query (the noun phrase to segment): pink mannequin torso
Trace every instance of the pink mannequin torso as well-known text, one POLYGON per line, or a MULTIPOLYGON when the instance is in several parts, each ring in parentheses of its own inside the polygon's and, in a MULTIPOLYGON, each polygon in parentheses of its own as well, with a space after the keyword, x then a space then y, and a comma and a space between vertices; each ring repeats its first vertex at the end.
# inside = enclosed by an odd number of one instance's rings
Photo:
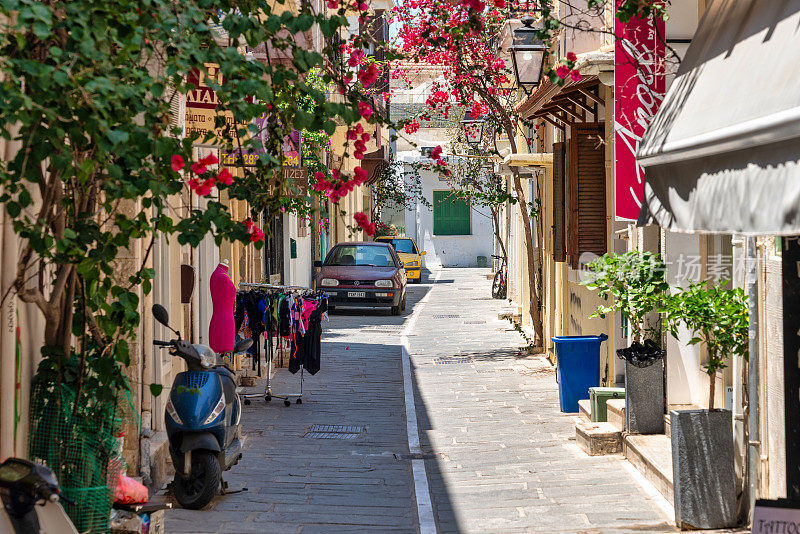
POLYGON ((220 263, 210 277, 210 289, 213 311, 209 326, 209 346, 217 353, 233 351, 235 342, 235 332, 234 309, 236 289, 228 274, 228 267, 220 263))

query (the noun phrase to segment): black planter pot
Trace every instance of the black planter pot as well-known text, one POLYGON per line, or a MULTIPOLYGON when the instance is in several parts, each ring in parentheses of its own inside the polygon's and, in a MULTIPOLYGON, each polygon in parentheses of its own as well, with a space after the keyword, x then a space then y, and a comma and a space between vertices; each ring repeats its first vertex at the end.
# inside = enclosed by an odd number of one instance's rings
POLYGON ((626 360, 625 377, 626 401, 626 431, 633 434, 656 434, 664 432, 664 415, 665 411, 664 398, 664 359, 665 351, 648 339, 644 345, 633 343, 628 349, 620 349, 616 352, 620 358, 626 360))
POLYGON ((731 411, 725 410, 687 410, 671 412, 671 431, 675 518, 677 526, 682 529, 707 529, 730 528, 737 525, 733 435, 731 411))

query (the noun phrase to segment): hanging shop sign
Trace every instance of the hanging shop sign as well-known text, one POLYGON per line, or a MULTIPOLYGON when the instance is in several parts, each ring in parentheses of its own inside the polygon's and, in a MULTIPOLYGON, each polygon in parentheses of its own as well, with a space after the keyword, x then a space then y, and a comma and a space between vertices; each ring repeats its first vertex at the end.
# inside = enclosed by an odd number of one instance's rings
MULTIPOLYGON (((241 150, 225 151, 222 152, 222 164, 228 166, 234 166, 241 165, 247 167, 255 166, 256 161, 259 155, 265 153, 264 147, 269 139, 269 132, 266 113, 254 121, 258 129, 258 133, 255 138, 257 146, 241 150)), ((283 166, 296 168, 301 166, 301 153, 302 137, 300 131, 292 129, 290 133, 284 136, 282 145, 283 157, 283 166)))
POLYGON ((753 514, 752 527, 751 534, 789 534, 796 533, 800 534, 800 502, 783 499, 777 500, 756 500, 753 514))
MULTIPOLYGON (((224 80, 218 65, 209 63, 204 64, 205 72, 200 69, 192 69, 187 78, 188 83, 194 85, 195 89, 187 93, 186 101, 185 130, 187 134, 194 132, 200 133, 199 143, 222 144, 223 128, 215 128, 215 118, 222 114, 225 118, 226 126, 234 126, 234 120, 232 112, 218 110, 219 100, 215 90, 208 85, 210 80, 217 84, 222 84, 224 80), (215 139, 205 142, 205 137, 210 132, 215 132, 215 139)), ((247 125, 238 122, 235 127, 240 128, 247 125)))
MULTIPOLYGON (((659 108, 664 97, 665 89, 664 63, 665 51, 665 28, 663 19, 646 19, 632 18, 625 24, 616 18, 614 23, 615 45, 615 61, 614 84, 615 106, 614 112, 615 130, 615 215, 617 220, 634 220, 638 218, 644 194, 644 172, 637 162, 635 156, 643 135, 659 108)), ((616 0, 616 9, 620 7, 624 0, 616 0)))

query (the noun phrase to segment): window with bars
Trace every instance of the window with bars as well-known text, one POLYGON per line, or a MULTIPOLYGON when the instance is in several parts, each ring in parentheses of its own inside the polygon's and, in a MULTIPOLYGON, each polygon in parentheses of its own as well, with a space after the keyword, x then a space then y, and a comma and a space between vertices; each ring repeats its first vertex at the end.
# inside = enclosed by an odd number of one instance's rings
POLYGON ((452 191, 433 191, 433 208, 434 230, 434 235, 471 235, 470 205, 462 199, 455 197, 452 191))

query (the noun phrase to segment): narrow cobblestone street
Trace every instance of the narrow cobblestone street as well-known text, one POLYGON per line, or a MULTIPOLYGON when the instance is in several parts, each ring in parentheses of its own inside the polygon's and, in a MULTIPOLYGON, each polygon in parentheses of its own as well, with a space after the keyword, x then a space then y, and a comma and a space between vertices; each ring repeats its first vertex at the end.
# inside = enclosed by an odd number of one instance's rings
MULTIPOLYGON (((435 524, 438 532, 674 532, 656 501, 634 481, 617 456, 589 457, 576 447, 571 419, 559 411, 554 371, 543 358, 522 353, 522 338, 497 316, 504 303, 492 299, 485 269, 447 269, 430 274, 431 284, 409 285, 408 307, 402 317, 354 312, 333 315, 324 330, 322 371, 306 380, 303 404, 286 407, 279 401, 266 404, 258 398, 244 408, 242 422, 246 440, 243 460, 224 476, 233 490, 245 486, 248 491, 217 497, 207 510, 195 511, 176 509, 167 514, 167 533, 362 532, 414 532, 429 529, 431 516, 424 514, 421 529, 416 505, 429 497, 417 495, 406 427, 401 335, 409 320, 415 321, 407 334, 420 439, 435 524), (348 435, 310 434, 312 424, 357 426, 348 435)), ((281 369, 274 382, 274 391, 296 390, 298 379, 281 369)))

